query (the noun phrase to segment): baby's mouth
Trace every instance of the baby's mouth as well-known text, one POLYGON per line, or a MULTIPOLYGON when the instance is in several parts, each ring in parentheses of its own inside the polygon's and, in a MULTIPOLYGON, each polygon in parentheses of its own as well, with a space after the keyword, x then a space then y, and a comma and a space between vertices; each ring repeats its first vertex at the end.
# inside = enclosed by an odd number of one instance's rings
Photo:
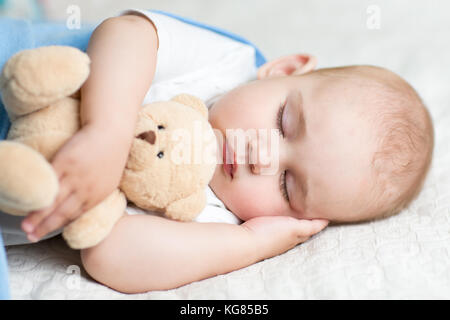
POLYGON ((225 139, 225 143, 223 143, 223 166, 224 172, 228 175, 233 179, 236 171, 237 170, 236 155, 232 149, 229 146, 226 140, 225 139))

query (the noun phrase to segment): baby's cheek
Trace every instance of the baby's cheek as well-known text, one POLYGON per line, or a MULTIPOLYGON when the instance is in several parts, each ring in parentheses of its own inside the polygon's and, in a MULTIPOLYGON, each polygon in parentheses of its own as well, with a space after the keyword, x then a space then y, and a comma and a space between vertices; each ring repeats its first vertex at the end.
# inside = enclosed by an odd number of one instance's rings
POLYGON ((233 190, 231 202, 229 207, 235 210, 230 210, 241 219, 245 221, 255 217, 276 215, 280 215, 279 204, 278 199, 276 199, 274 194, 268 193, 263 186, 255 186, 251 187, 249 186, 244 188, 238 188, 241 190, 233 190))

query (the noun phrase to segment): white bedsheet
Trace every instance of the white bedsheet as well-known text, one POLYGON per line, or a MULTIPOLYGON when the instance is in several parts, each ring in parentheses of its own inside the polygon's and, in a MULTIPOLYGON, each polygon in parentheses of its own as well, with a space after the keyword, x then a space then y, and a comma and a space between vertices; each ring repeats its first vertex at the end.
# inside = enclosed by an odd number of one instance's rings
MULTIPOLYGON (((431 111, 436 131, 436 144, 434 162, 423 192, 408 210, 386 220, 369 223, 329 227, 323 232, 286 253, 234 272, 190 284, 176 289, 133 295, 120 294, 95 282, 83 271, 78 252, 68 249, 61 238, 55 238, 37 244, 7 248, 12 295, 14 299, 206 299, 323 299, 334 298, 367 299, 450 298, 450 91, 448 87, 450 83, 450 43, 447 39, 450 22, 447 17, 450 5, 440 1, 442 8, 435 5, 422 12, 408 2, 395 6, 381 0, 381 27, 378 31, 365 29, 364 21, 352 22, 346 18, 347 10, 331 10, 320 2, 311 1, 303 6, 298 4, 300 18, 316 17, 322 21, 306 31, 313 34, 305 41, 309 45, 316 36, 317 45, 311 45, 317 52, 321 66, 343 63, 371 63, 387 67, 403 76, 417 88, 431 111), (347 43, 335 48, 332 38, 347 43), (331 36, 333 22, 341 27, 331 36), (411 8, 417 11, 412 15, 407 14, 411 8), (329 16, 328 23, 324 16, 325 10, 329 16)), ((365 7, 360 10, 360 17, 365 17, 365 7)))

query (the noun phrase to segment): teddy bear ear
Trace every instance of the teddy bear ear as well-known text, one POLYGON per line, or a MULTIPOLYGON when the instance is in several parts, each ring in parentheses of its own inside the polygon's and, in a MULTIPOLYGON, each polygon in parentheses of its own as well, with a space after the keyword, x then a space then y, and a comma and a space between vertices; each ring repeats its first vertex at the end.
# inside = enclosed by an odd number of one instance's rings
POLYGON ((173 101, 189 106, 198 111, 207 119, 208 119, 208 110, 204 102, 200 99, 192 95, 188 94, 180 94, 170 99, 173 101))

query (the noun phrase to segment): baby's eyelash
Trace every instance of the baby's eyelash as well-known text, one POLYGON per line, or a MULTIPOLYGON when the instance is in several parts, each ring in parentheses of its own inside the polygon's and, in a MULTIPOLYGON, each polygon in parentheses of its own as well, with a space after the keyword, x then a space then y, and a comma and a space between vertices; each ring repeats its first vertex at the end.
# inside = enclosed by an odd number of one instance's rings
POLYGON ((286 185, 286 171, 282 171, 284 172, 280 175, 280 189, 283 196, 285 200, 289 203, 289 198, 286 185))
POLYGON ((284 132, 282 126, 282 117, 284 109, 286 104, 284 103, 282 103, 279 108, 277 115, 277 127, 279 130, 282 136, 284 137, 284 132))
MULTIPOLYGON (((284 199, 289 203, 289 198, 286 185, 286 171, 282 171, 284 172, 280 175, 280 181, 279 183, 281 192, 284 199)), ((276 123, 278 129, 282 136, 283 138, 284 136, 284 132, 282 126, 282 117, 284 109, 286 105, 286 102, 283 102, 278 109, 276 123)))

